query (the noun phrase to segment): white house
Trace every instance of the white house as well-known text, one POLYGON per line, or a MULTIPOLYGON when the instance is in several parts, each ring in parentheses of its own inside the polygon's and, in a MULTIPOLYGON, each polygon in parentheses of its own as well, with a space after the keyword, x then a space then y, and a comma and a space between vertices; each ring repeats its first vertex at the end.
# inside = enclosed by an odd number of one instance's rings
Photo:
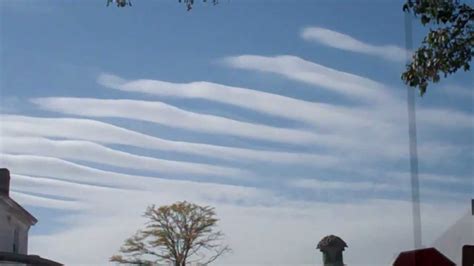
POLYGON ((474 245, 474 217, 472 213, 474 213, 474 205, 473 208, 473 212, 471 213, 466 212, 464 216, 459 219, 444 232, 433 244, 433 246, 439 249, 445 255, 456 263, 456 265, 462 265, 462 251, 464 245, 474 245))
POLYGON ((36 255, 28 255, 28 233, 31 226, 37 224, 37 219, 20 205, 10 197, 10 174, 7 168, 0 168, 0 265, 61 265, 59 263, 42 258, 36 255))
POLYGON ((10 184, 10 177, 8 169, 2 168, 4 169, 0 169, 0 252, 9 252, 23 254, 27 254, 28 250, 28 233, 31 226, 37 223, 37 219, 20 205, 11 198, 9 194, 10 184))

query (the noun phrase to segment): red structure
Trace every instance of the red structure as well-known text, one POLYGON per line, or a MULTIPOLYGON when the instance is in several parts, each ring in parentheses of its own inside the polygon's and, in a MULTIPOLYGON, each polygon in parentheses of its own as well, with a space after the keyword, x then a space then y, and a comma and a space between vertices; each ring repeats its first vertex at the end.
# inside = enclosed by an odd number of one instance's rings
POLYGON ((450 260, 436 249, 434 248, 428 248, 424 249, 421 249, 403 252, 399 254, 399 255, 393 264, 393 266, 455 266, 455 263, 450 260))
POLYGON ((474 246, 472 245, 465 245, 463 248, 463 255, 462 262, 462 266, 470 266, 474 265, 474 246))

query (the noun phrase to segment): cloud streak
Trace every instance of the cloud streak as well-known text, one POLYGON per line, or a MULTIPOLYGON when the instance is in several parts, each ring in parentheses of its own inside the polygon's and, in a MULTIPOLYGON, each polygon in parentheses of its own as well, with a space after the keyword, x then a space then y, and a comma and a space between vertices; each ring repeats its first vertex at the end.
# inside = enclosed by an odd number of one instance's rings
MULTIPOLYGON (((350 108, 343 109, 345 114, 352 112, 357 117, 362 117, 369 121, 374 127, 383 127, 382 131, 389 132, 393 132, 397 130, 397 126, 401 122, 405 123, 406 117, 400 113, 405 112, 406 106, 402 97, 396 90, 371 79, 345 72, 323 66, 314 62, 308 61, 296 56, 287 55, 279 56, 242 55, 224 58, 222 62, 231 67, 273 73, 277 74, 289 79, 317 86, 319 88, 324 88, 362 102, 362 106, 354 106, 350 108), (390 120, 393 124, 389 123, 390 120)), ((423 108, 418 108, 418 119, 421 123, 421 126, 427 125, 436 128, 453 128, 453 126, 465 128, 471 128, 474 126, 472 114, 466 113, 460 111, 438 108, 423 108)))
MULTIPOLYGON (((139 93, 156 96, 158 101, 123 99, 71 98, 50 97, 31 99, 40 109, 55 112, 55 118, 45 118, 0 114, 0 165, 10 168, 12 175, 12 196, 22 204, 37 207, 40 224, 30 237, 30 252, 55 259, 69 265, 103 265, 128 237, 143 225, 142 213, 149 204, 163 205, 183 200, 216 207, 219 223, 235 253, 218 261, 218 265, 309 265, 320 259, 313 247, 326 234, 340 235, 350 246, 344 256, 351 265, 390 265, 394 256, 412 244, 409 193, 410 180, 407 171, 407 142, 405 90, 388 86, 378 81, 336 69, 292 55, 266 56, 245 54, 226 58, 222 62, 231 67, 276 75, 286 79, 307 84, 303 90, 315 97, 320 93, 331 102, 312 102, 292 91, 284 92, 286 96, 245 88, 203 81, 180 83, 146 79, 128 80, 109 74, 99 75, 97 82, 105 87, 117 90, 112 94, 139 93), (191 111, 201 99, 211 106, 216 103, 237 107, 231 119, 219 114, 211 115, 191 111), (273 126, 271 120, 277 118, 295 121, 304 128, 273 126), (187 99, 176 106, 161 102, 161 98, 187 99), (175 138, 183 141, 169 140, 160 136, 163 127, 175 138), (137 121, 146 121, 138 131, 127 129, 137 121), (120 127, 99 120, 115 121, 128 126, 120 127), (192 134, 203 143, 185 141, 192 134), (267 115, 273 119, 260 120, 256 113, 267 115), (367 250, 378 250, 373 256, 367 257, 367 250), (223 146, 243 144, 248 148, 223 146), (46 222, 52 230, 42 231, 46 222), (89 118, 69 118, 65 116, 80 116, 89 118), (234 185, 224 184, 231 180, 234 185)), ((440 134, 437 129, 472 129, 472 115, 455 110, 419 107, 420 132, 429 125, 429 135, 420 136, 420 181, 423 195, 430 195, 422 203, 424 243, 429 243, 453 220, 464 211, 472 181, 461 171, 469 168, 457 167, 450 176, 450 162, 467 161, 470 146, 440 134), (428 168, 434 173, 425 174, 428 168)), ((341 33, 314 27, 301 34, 305 39, 343 50, 379 57, 396 62, 402 62, 397 47, 368 44, 341 33)), ((92 95, 97 92, 85 87, 85 94, 92 95)), ((31 84, 48 87, 39 80, 31 84)), ((225 82, 226 76, 213 76, 225 82)), ((2 111, 21 113, 18 109, 2 111)), ((89 86, 88 81, 77 86, 89 86)))
POLYGON ((388 99, 392 97, 388 92, 383 84, 370 79, 358 76, 350 73, 337 70, 309 61, 303 59, 299 57, 290 55, 281 55, 272 57, 256 55, 241 55, 224 58, 222 62, 226 65, 236 68, 279 74, 291 79, 313 85, 326 90, 342 95, 367 102, 380 102, 388 99))
POLYGON ((407 58, 408 58, 406 49, 393 45, 375 45, 366 43, 356 39, 348 35, 321 27, 306 27, 301 32, 300 37, 307 41, 315 42, 323 45, 342 50, 359 53, 370 55, 382 58, 386 60, 397 62, 406 62, 407 58))
MULTIPOLYGON (((351 107, 339 106, 322 103, 315 103, 260 91, 208 82, 175 83, 158 80, 143 79, 137 80, 126 80, 120 77, 108 74, 103 74, 98 77, 98 82, 105 87, 130 92, 138 92, 163 97, 171 97, 195 99, 201 99, 228 104, 274 116, 287 118, 313 125, 318 130, 329 132, 338 139, 352 140, 359 139, 355 143, 350 141, 327 143, 332 152, 344 150, 344 158, 348 157, 352 151, 363 151, 368 154, 392 158, 402 158, 406 156, 405 142, 406 130, 399 124, 405 124, 406 117, 399 114, 405 111, 405 105, 395 95, 386 101, 390 104, 377 106, 367 105, 351 107), (379 149, 382 144, 385 148, 383 151, 379 149)), ((420 119, 423 124, 432 126, 436 129, 444 127, 451 128, 455 124, 469 128, 471 116, 454 110, 432 109, 437 113, 441 113, 446 116, 451 115, 455 120, 445 123, 436 118, 430 111, 422 109, 420 119)), ((439 158, 439 150, 446 146, 439 143, 429 143, 421 142, 420 149, 429 160, 439 158)), ((451 148, 450 155, 454 152, 451 148)), ((383 91, 382 85, 379 90, 383 91)))
POLYGON ((202 114, 186 111, 170 105, 161 102, 157 102, 133 100, 109 100, 86 98, 66 98, 53 97, 49 98, 38 98, 30 100, 43 109, 68 114, 95 117, 115 117, 146 121, 160 124, 171 127, 211 134, 220 134, 254 139, 295 144, 325 143, 332 140, 332 137, 327 135, 317 135, 313 133, 296 129, 280 128, 258 124, 238 121, 218 116, 202 114))
POLYGON ((383 134, 379 136, 371 131, 364 133, 364 127, 356 131, 349 131, 344 134, 324 133, 318 134, 307 131, 272 127, 258 124, 246 123, 220 117, 197 114, 180 110, 175 113, 177 108, 172 107, 171 112, 166 111, 167 105, 155 102, 128 100, 105 100, 85 98, 37 98, 32 101, 44 109, 61 113, 97 117, 113 117, 147 121, 162 124, 168 126, 212 133, 222 133, 236 136, 254 138, 260 140, 267 140, 289 144, 312 146, 332 149, 336 152, 342 152, 351 149, 367 153, 372 152, 382 156, 399 157, 404 153, 396 143, 387 144, 385 150, 381 151, 378 146, 380 142, 395 141, 390 135, 394 133, 389 131, 389 135, 383 134), (371 142, 361 143, 358 138, 367 138, 367 136, 374 136, 371 142), (355 135, 354 132, 360 132, 362 135, 355 135), (186 113, 193 114, 187 118, 186 113))
MULTIPOLYGON (((143 193, 143 195, 151 194, 156 198, 159 192, 183 197, 194 196, 210 201, 233 202, 237 200, 243 204, 248 201, 261 204, 269 204, 273 199, 267 198, 267 192, 250 187, 214 183, 167 179, 155 176, 132 175, 102 170, 56 158, 41 156, 0 154, 0 163, 8 166, 9 170, 23 179, 30 177, 41 178, 36 181, 45 184, 46 182, 55 189, 46 190, 46 194, 64 197, 73 197, 78 200, 95 201, 105 200, 108 194, 119 194, 126 195, 143 193), (85 193, 69 193, 73 185, 85 193), (214 193, 209 193, 210 189, 214 193), (96 198, 91 197, 95 194, 96 198)), ((12 184, 25 188, 25 182, 16 181, 12 184)), ((37 192, 41 191, 39 186, 37 192)))
POLYGON ((85 184, 92 184, 105 187, 128 188, 137 189, 142 188, 146 181, 148 181, 153 178, 140 178, 135 176, 105 171, 81 165, 56 158, 43 156, 0 154, 0 161, 3 165, 7 165, 10 171, 17 174, 23 175, 47 177, 58 177, 64 180, 85 184))
POLYGON ((32 195, 26 193, 15 191, 11 191, 12 197, 19 201, 21 201, 24 205, 40 207, 52 209, 57 209, 73 211, 83 209, 87 206, 84 204, 79 202, 69 201, 54 199, 32 195))
MULTIPOLYGON (((1 115, 1 132, 3 136, 20 136, 39 137, 62 138, 77 140, 85 140, 107 144, 118 144, 132 146, 147 149, 153 149, 165 151, 179 152, 188 154, 205 156, 222 160, 238 160, 249 161, 270 162, 288 164, 315 164, 321 166, 330 166, 337 162, 337 159, 331 156, 305 153, 298 153, 260 150, 231 147, 189 142, 168 140, 148 135, 99 121, 89 119, 67 118, 46 118, 10 115, 1 115)), ((1 141, 0 145, 4 145, 1 141)))
POLYGON ((366 119, 362 119, 358 114, 358 110, 330 104, 306 101, 267 92, 203 81, 187 83, 175 83, 158 80, 142 79, 129 81, 117 76, 109 74, 101 74, 98 78, 98 82, 105 87, 123 91, 144 93, 151 95, 169 97, 195 99, 202 99, 231 105, 259 112, 265 114, 286 118, 307 123, 311 125, 318 126, 340 128, 361 126, 364 127, 371 125, 366 119))
POLYGON ((222 167, 204 164, 167 160, 137 155, 112 149, 89 141, 69 140, 51 140, 43 138, 15 137, 3 137, 0 151, 6 153, 12 153, 47 156, 67 159, 78 160, 111 165, 119 167, 126 168, 154 171, 167 174, 186 174, 237 177, 249 177, 251 174, 243 170, 227 167, 222 167))
MULTIPOLYGON (((56 259, 69 265, 83 264, 100 265, 119 247, 123 240, 135 231, 144 222, 140 215, 148 204, 154 203, 159 205, 166 204, 179 200, 187 200, 202 204, 210 204, 216 208, 220 219, 220 226, 226 234, 228 243, 233 247, 235 253, 223 258, 218 263, 258 264, 262 265, 277 260, 281 263, 293 265, 292 261, 304 261, 309 263, 314 260, 314 253, 307 250, 314 250, 315 242, 330 231, 343 237, 348 243, 357 243, 346 257, 348 261, 362 265, 373 264, 382 265, 389 264, 392 257, 409 245, 411 220, 406 215, 411 210, 408 202, 379 200, 354 203, 320 203, 283 200, 267 190, 225 185, 179 181, 125 175, 85 168, 64 161, 27 156, 18 156, 6 159, 16 172, 32 175, 14 175, 13 188, 32 193, 42 192, 52 197, 70 197, 74 200, 67 201, 33 196, 23 193, 13 195, 21 204, 44 207, 49 203, 53 209, 71 208, 70 203, 79 203, 80 208, 72 207, 72 213, 62 216, 61 221, 69 230, 57 230, 46 235, 35 235, 30 238, 31 252, 56 259), (115 189, 58 181, 58 179, 77 181, 81 176, 90 182, 97 184, 120 180, 120 184, 131 189, 115 189), (374 249, 382 245, 385 249, 379 249, 378 255, 367 259, 362 250, 374 249), (299 243, 282 254, 272 257, 275 248, 284 250, 288 243, 299 243), (73 241, 81 238, 94 239, 90 244, 84 245, 79 241, 73 241), (364 241, 366 234, 377 234, 377 238, 364 241), (32 177, 36 174, 51 177, 55 179, 32 177), (358 231, 346 224, 358 224, 358 231), (278 243, 272 246, 264 245, 269 241, 278 243), (384 217, 375 214, 385 213, 384 217), (60 243, 71 243, 66 246, 60 243)), ((432 238, 462 210, 459 206, 443 203, 434 205, 423 204, 424 217, 443 217, 424 224, 425 237, 432 238)), ((328 191, 338 191, 337 187, 329 186, 328 191)))

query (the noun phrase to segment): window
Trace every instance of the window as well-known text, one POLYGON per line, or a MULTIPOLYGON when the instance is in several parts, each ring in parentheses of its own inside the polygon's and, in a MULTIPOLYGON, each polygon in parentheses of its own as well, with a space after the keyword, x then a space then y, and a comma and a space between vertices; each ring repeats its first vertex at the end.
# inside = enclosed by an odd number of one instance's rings
POLYGON ((18 253, 19 251, 19 229, 17 226, 14 230, 13 245, 13 253, 18 253))

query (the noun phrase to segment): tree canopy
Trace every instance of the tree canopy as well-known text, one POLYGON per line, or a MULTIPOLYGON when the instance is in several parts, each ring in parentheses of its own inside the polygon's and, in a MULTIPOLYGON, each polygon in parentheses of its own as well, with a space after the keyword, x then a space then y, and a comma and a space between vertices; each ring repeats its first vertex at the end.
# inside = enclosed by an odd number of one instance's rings
MULTIPOLYGON (((192 9, 193 3, 194 5, 195 0, 178 0, 179 3, 185 2, 184 3, 187 7, 187 9, 188 11, 192 9)), ((218 4, 218 0, 210 0, 214 5, 218 4)), ((202 0, 203 2, 207 2, 207 0, 202 0)))
MULTIPOLYGON (((109 4, 114 2, 116 3, 117 7, 121 7, 132 6, 131 0, 107 0, 107 6, 111 5, 109 4)), ((191 10, 195 2, 195 0, 178 0, 179 3, 184 3, 186 6, 188 11, 191 10)), ((218 4, 218 0, 210 0, 214 5, 218 4)), ((206 0, 201 0, 204 2, 209 2, 206 0)))
POLYGON ((135 235, 127 239, 120 249, 121 254, 112 256, 109 261, 121 263, 144 265, 154 265, 160 262, 171 263, 175 266, 183 266, 193 262, 198 262, 206 265, 215 260, 222 255, 230 251, 230 248, 222 243, 223 237, 223 233, 216 229, 217 221, 216 214, 213 207, 205 206, 201 206, 184 201, 169 205, 158 207, 154 205, 148 207, 144 215, 148 221, 144 229, 139 230, 135 235))
POLYGON ((454 73, 460 69, 467 71, 470 69, 470 62, 474 53, 473 49, 474 43, 474 10, 468 5, 457 0, 408 0, 403 7, 404 12, 411 12, 420 19, 421 24, 425 26, 434 26, 425 37, 421 45, 414 53, 411 63, 408 64, 405 72, 401 76, 403 81, 408 85, 412 87, 418 88, 421 95, 425 93, 430 83, 437 83, 440 79, 440 75, 447 76, 454 73))

